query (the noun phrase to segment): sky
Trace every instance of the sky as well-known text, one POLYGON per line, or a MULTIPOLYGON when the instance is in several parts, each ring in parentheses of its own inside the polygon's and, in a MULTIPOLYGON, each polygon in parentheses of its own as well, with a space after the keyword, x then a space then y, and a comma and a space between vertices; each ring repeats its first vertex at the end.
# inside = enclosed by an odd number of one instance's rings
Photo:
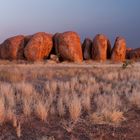
POLYGON ((93 39, 96 34, 101 33, 105 34, 111 41, 113 46, 116 36, 124 36, 127 42, 127 47, 135 48, 140 47, 140 0, 0 0, 0 43, 2 43, 5 39, 19 34, 28 35, 33 34, 40 31, 52 33, 68 31, 73 31, 77 32, 80 36, 82 41, 87 37, 93 39))

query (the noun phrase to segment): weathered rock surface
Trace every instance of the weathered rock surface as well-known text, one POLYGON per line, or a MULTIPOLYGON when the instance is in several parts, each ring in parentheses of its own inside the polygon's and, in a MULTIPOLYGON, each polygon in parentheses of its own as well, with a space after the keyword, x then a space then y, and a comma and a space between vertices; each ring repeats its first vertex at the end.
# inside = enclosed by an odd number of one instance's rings
POLYGON ((54 45, 56 53, 59 57, 62 57, 64 61, 66 60, 74 62, 81 62, 83 61, 82 50, 81 44, 80 42, 80 38, 77 33, 73 32, 66 32, 64 33, 59 33, 55 34, 54 39, 54 45))
POLYGON ((88 38, 86 38, 83 43, 82 46, 83 54, 83 58, 86 60, 88 60, 92 58, 92 54, 91 56, 92 52, 91 54, 92 50, 92 40, 88 38))
MULTIPOLYGON (((49 53, 50 53, 53 46, 52 36, 46 33, 42 32, 38 33, 37 33, 30 38, 32 39, 29 39, 29 41, 26 46, 24 50, 24 53, 27 60, 32 61, 43 60, 43 59, 48 57, 49 53)), ((28 41, 28 38, 27 39, 28 41)))
POLYGON ((102 34, 97 34, 99 35, 96 35, 93 41, 92 50, 92 58, 93 60, 104 61, 108 58, 110 58, 111 52, 111 46, 110 42, 106 36, 102 34))
POLYGON ((16 60, 25 58, 24 57, 24 36, 20 35, 18 36, 12 37, 4 41, 0 46, 0 58, 3 59, 16 60))
POLYGON ((131 50, 127 53, 127 57, 128 59, 132 59, 135 60, 140 59, 140 48, 136 48, 138 49, 131 50))
POLYGON ((125 39, 121 37, 117 37, 115 41, 114 47, 113 47, 111 56, 111 60, 117 62, 125 61, 126 53, 126 43, 125 39))

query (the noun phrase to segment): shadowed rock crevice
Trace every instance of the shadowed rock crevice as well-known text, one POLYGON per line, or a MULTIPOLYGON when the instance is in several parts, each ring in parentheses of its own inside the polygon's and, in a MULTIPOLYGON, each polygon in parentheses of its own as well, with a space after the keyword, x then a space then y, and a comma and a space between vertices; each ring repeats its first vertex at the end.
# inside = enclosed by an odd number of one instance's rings
POLYGON ((59 38, 58 40, 60 33, 56 33, 53 37, 53 48, 51 54, 54 54, 58 56, 56 57, 58 57, 60 62, 64 61, 63 57, 61 56, 58 49, 59 49, 59 38))
POLYGON ((86 38, 83 43, 82 46, 83 55, 83 59, 86 60, 92 59, 92 52, 91 54, 92 50, 92 40, 88 38, 86 38))

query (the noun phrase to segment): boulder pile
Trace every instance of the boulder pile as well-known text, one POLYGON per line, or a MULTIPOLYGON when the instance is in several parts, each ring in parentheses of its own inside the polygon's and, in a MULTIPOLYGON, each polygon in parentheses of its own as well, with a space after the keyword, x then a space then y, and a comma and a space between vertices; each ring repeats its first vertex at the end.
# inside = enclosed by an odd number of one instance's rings
POLYGON ((94 39, 86 38, 82 44, 79 36, 76 32, 68 31, 70 32, 58 33, 54 34, 54 35, 43 32, 40 32, 33 35, 26 36, 20 35, 6 39, 1 45, 0 43, 0 59, 17 60, 37 61, 41 61, 42 60, 47 59, 58 62, 65 61, 69 61, 73 62, 80 63, 84 60, 86 60, 105 61, 109 59, 114 62, 122 62, 126 60, 124 59, 134 59, 136 60, 140 58, 140 48, 135 49, 127 48, 126 42, 124 38, 122 37, 117 37, 114 44, 113 48, 111 50, 111 44, 109 40, 105 35, 101 34, 95 35, 94 39))

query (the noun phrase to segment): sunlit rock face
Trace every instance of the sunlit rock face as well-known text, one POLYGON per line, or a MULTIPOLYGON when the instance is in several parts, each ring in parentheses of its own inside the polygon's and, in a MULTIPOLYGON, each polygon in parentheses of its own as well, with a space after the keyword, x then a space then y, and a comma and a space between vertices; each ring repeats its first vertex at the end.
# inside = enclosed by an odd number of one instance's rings
POLYGON ((83 55, 84 60, 88 60, 92 58, 92 54, 91 56, 92 52, 91 54, 92 50, 92 40, 88 38, 86 38, 83 43, 82 45, 83 55))
POLYGON ((130 50, 127 54, 127 58, 130 59, 136 60, 140 59, 140 48, 136 48, 138 49, 130 50))
POLYGON ((111 50, 111 46, 110 42, 106 36, 102 34, 98 34, 98 36, 97 34, 93 40, 92 51, 92 59, 95 60, 100 61, 104 61, 108 58, 110 58, 111 50))
MULTIPOLYGON (((25 45, 24 54, 27 60, 32 61, 34 61, 43 60, 43 59, 48 57, 50 52, 51 52, 53 45, 52 36, 49 34, 42 32, 40 32, 35 34, 30 38, 29 36, 29 40, 26 46, 25 45)), ((27 39, 28 41, 28 38, 27 39)))
POLYGON ((24 59, 24 36, 20 35, 18 36, 12 37, 5 40, 0 46, 0 55, 1 59, 6 59, 13 60, 24 59))
POLYGON ((55 50, 57 55, 61 55, 59 56, 62 57, 63 60, 66 60, 74 62, 82 62, 83 60, 82 49, 79 35, 77 33, 69 31, 70 32, 59 33, 55 34, 54 37, 54 44, 55 50))
POLYGON ((117 37, 115 41, 114 47, 113 47, 111 56, 111 60, 116 62, 120 62, 125 60, 126 54, 126 42, 124 38, 122 37, 117 37))

